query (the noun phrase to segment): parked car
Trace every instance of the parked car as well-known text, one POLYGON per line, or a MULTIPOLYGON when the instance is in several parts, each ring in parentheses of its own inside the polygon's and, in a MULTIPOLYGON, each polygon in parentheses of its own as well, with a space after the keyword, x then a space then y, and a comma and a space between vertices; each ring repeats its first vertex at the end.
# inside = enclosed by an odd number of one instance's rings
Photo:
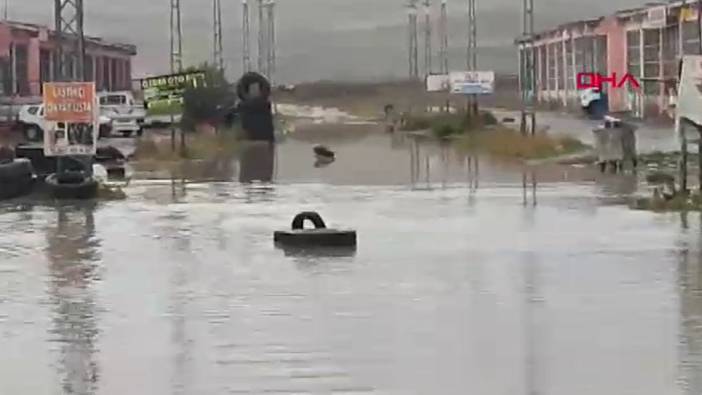
POLYGON ((98 94, 100 107, 101 111, 101 115, 108 117, 112 120, 113 131, 120 133, 127 137, 135 133, 138 135, 142 135, 146 115, 146 111, 143 103, 137 102, 131 91, 120 91, 118 92, 103 92, 98 94))
MULTIPOLYGON (((22 129, 26 139, 31 142, 38 142, 43 141, 44 135, 44 131, 49 128, 49 121, 46 121, 44 117, 44 108, 43 104, 33 104, 31 105, 25 105, 20 108, 18 116, 18 120, 19 124, 22 129)), ((106 137, 110 135, 112 127, 112 121, 109 117, 101 116, 99 118, 99 137, 106 137)))

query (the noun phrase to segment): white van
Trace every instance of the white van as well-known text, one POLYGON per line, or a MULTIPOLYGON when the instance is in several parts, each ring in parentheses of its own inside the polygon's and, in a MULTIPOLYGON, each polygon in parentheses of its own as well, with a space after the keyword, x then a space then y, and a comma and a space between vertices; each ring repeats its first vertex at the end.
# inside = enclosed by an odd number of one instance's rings
MULTIPOLYGON (((26 140, 33 142, 38 142, 43 141, 45 130, 51 129, 50 122, 45 120, 44 115, 44 104, 31 104, 22 106, 19 111, 18 118, 18 122, 24 133, 26 140)), ((112 129, 112 121, 109 117, 99 116, 99 137, 108 137, 112 129)))
POLYGON ((131 91, 121 91, 117 92, 102 92, 98 94, 99 102, 101 111, 101 115, 108 117, 112 120, 112 130, 122 134, 127 138, 133 134, 141 135, 143 130, 144 120, 146 116, 146 112, 143 103, 137 102, 131 91))

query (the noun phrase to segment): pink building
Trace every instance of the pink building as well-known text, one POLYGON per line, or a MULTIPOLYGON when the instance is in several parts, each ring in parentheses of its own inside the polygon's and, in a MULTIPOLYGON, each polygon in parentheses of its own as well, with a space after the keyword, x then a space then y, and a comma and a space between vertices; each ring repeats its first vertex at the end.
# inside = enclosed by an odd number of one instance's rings
MULTIPOLYGON (((8 21, 0 21, 0 96, 9 97, 36 97, 41 95, 42 83, 53 81, 57 73, 57 41, 55 33, 44 26, 8 21)), ((87 78, 95 81, 98 90, 131 90, 131 60, 136 54, 136 47, 132 45, 103 42, 101 38, 86 37, 86 56, 85 63, 87 78)), ((70 65, 69 70, 76 71, 75 65, 70 65)))
POLYGON ((656 116, 667 113, 671 99, 676 97, 678 62, 684 54, 700 54, 699 19, 696 7, 678 1, 663 5, 653 5, 630 10, 624 10, 608 16, 564 24, 548 31, 536 34, 533 40, 517 40, 521 60, 525 50, 534 50, 536 76, 536 97, 540 103, 564 107, 578 107, 577 74, 583 72, 594 72, 609 76, 615 73, 619 79, 628 73, 637 79, 642 88, 638 89, 628 84, 618 89, 605 85, 604 89, 609 97, 610 112, 628 112, 637 117, 656 116))

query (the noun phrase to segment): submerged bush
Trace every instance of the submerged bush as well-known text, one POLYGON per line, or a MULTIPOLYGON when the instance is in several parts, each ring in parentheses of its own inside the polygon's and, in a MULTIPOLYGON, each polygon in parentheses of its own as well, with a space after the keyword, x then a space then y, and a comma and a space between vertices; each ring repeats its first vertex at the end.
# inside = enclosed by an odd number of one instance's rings
POLYGON ((181 127, 189 131, 195 130, 197 124, 202 123, 206 123, 216 127, 225 123, 228 117, 234 108, 237 100, 234 88, 226 79, 222 71, 212 67, 205 65, 201 69, 205 70, 205 79, 203 84, 190 86, 185 91, 183 95, 183 115, 181 127))

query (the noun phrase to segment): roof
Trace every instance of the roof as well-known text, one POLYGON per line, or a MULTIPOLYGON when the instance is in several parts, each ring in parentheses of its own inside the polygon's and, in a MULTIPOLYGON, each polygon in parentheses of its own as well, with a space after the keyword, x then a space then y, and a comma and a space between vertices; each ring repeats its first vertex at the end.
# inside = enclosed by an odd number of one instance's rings
MULTIPOLYGON (((85 35, 86 45, 92 45, 111 49, 128 53, 130 55, 136 55, 137 49, 135 45, 130 44, 106 41, 103 38, 90 36, 85 35)), ((42 31, 47 31, 51 36, 55 37, 56 33, 55 31, 46 26, 37 24, 15 21, 0 21, 0 24, 8 25, 10 28, 38 34, 42 31)))

